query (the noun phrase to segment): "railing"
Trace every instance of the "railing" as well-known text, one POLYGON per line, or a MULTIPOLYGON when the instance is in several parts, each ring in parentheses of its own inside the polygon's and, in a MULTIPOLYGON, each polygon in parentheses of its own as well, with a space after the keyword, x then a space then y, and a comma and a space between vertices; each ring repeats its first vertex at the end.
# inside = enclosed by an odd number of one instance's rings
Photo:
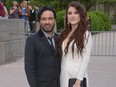
POLYGON ((13 59, 13 61, 18 58, 24 57, 24 52, 25 44, 25 40, 26 38, 25 33, 11 33, 10 32, 9 37, 5 37, 0 40, 0 51, 1 49, 0 53, 1 57, 0 58, 0 64, 5 63, 9 61, 12 61, 13 59))
MULTIPOLYGON (((92 51, 91 55, 94 56, 116 56, 116 31, 92 31, 92 43, 93 41, 92 47, 92 51)), ((0 42, 4 42, 5 46, 5 52, 7 53, 4 53, 8 55, 6 55, 7 57, 7 58, 12 55, 17 56, 22 56, 24 53, 25 44, 25 40, 28 36, 32 34, 33 33, 11 33, 11 35, 9 36, 14 37, 19 37, 21 38, 16 39, 18 38, 13 38, 9 40, 3 41, 0 42), (22 35, 24 37, 21 37, 22 35)))
MULTIPOLYGON (((116 31, 94 31, 90 32, 92 33, 92 39, 93 43, 92 47, 92 51, 91 55, 94 56, 116 56, 116 31)), ((31 35, 31 34, 32 33, 28 34, 31 35)))
POLYGON ((116 56, 116 31, 92 31, 92 38, 93 42, 92 53, 93 56, 116 56))

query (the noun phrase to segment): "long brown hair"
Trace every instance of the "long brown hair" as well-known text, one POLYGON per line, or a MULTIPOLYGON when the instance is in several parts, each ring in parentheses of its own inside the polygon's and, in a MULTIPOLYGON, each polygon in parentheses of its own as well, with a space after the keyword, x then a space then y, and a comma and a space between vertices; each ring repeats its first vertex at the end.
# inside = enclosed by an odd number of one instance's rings
POLYGON ((59 53, 60 59, 62 55, 62 44, 63 42, 66 38, 70 32, 72 28, 70 23, 69 25, 68 22, 67 16, 69 7, 73 7, 79 12, 80 16, 80 22, 78 24, 77 30, 76 28, 75 31, 74 31, 69 39, 69 42, 68 40, 67 45, 64 50, 66 56, 67 52, 68 54, 68 49, 69 45, 73 39, 73 41, 74 41, 72 45, 72 53, 74 53, 74 44, 76 44, 77 49, 77 53, 81 55, 82 57, 82 53, 84 48, 84 40, 86 37, 85 33, 88 29, 88 25, 87 14, 85 9, 83 5, 78 2, 74 1, 70 3, 67 8, 66 13, 65 23, 63 32, 61 34, 58 39, 59 53))

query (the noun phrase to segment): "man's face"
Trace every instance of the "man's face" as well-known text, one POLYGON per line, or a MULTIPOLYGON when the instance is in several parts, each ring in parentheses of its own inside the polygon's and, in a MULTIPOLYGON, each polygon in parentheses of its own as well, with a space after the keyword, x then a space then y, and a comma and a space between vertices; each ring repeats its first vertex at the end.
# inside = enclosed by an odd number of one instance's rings
POLYGON ((28 9, 31 10, 32 10, 32 6, 30 5, 28 5, 28 9))
POLYGON ((48 11, 45 11, 41 14, 40 23, 41 28, 45 31, 44 32, 48 33, 53 32, 53 29, 55 25, 55 21, 56 21, 54 17, 54 15, 52 11, 46 10, 48 11))

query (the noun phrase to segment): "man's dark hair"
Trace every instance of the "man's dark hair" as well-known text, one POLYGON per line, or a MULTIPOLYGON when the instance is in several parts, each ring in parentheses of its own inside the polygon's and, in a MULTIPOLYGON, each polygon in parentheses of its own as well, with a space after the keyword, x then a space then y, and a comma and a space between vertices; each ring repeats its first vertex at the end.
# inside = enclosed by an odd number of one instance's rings
POLYGON ((50 11, 53 12, 55 20, 56 18, 56 14, 55 10, 51 7, 43 6, 45 7, 43 7, 39 10, 38 17, 39 22, 40 21, 42 13, 46 11, 50 11))

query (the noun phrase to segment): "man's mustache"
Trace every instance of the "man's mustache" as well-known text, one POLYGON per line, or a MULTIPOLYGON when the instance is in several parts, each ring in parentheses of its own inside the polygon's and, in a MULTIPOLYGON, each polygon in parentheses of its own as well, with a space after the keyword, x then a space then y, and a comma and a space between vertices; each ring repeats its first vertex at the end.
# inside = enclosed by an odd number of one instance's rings
POLYGON ((45 26, 47 25, 51 25, 49 24, 45 24, 45 26))

